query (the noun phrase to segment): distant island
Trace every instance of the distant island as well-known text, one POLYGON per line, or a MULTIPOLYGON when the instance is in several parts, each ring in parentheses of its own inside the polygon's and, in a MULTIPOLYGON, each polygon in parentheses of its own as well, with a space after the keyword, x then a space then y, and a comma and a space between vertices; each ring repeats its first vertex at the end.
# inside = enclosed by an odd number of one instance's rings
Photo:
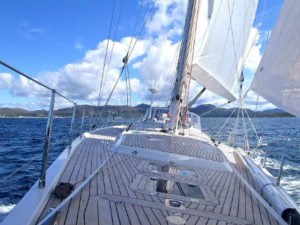
MULTIPOLYGON (((76 113, 76 117, 81 117, 84 108, 86 112, 87 117, 91 111, 94 111, 94 115, 98 115, 101 110, 101 112, 103 117, 113 116, 118 117, 124 117, 133 118, 142 117, 150 106, 146 104, 139 104, 141 105, 126 107, 128 106, 122 106, 110 105, 106 107, 104 111, 102 106, 99 107, 87 105, 83 105, 77 106, 76 113)), ((45 110, 27 110, 19 108, 0 108, 0 118, 21 118, 28 117, 32 118, 47 117, 49 111, 45 110)), ((236 108, 217 108, 216 106, 209 104, 203 104, 190 109, 190 111, 200 115, 210 111, 212 112, 203 115, 203 117, 228 117, 232 112, 236 108)), ((292 115, 282 110, 277 108, 278 109, 273 109, 261 111, 256 112, 250 109, 246 109, 250 117, 292 117, 292 115)), ((71 117, 73 108, 69 107, 67 108, 57 109, 54 113, 55 117, 71 117)), ((236 117, 238 113, 236 109, 232 116, 232 117, 236 117)))
MULTIPOLYGON (((238 113, 238 112, 237 108, 217 108, 216 106, 209 104, 203 104, 205 105, 200 105, 196 107, 190 109, 190 111, 200 115, 210 111, 212 111, 202 116, 205 117, 229 117, 233 110, 234 111, 232 115, 232 117, 237 117, 238 113)), ((294 116, 278 108, 274 108, 276 109, 271 109, 260 111, 255 111, 250 109, 246 109, 250 117, 292 117, 294 116)))

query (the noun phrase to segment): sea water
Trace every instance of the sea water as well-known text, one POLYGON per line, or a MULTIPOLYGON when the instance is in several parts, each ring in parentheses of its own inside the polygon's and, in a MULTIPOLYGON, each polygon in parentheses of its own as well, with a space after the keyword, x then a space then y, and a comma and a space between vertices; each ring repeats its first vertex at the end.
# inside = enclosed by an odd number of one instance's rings
MULTIPOLYGON (((0 222, 1 222, 10 211, 38 179, 41 171, 41 164, 46 130, 47 118, 0 118, 0 222), (9 175, 28 162, 34 158, 37 159, 2 183, 1 180, 9 175)), ((59 155, 69 144, 71 118, 54 118, 53 123, 50 145, 48 157, 48 168, 59 155)), ((136 119, 130 119, 126 120, 118 118, 112 120, 105 119, 100 121, 100 127, 129 123, 138 120, 136 119)), ((81 128, 81 118, 75 120, 73 135, 73 140, 79 136, 81 128)), ((86 118, 81 132, 89 130, 90 126, 88 118, 86 118)), ((96 121, 92 121, 92 125, 96 123, 96 121)))
POLYGON ((266 155, 266 160, 265 167, 276 179, 278 176, 281 160, 283 150, 286 148, 286 154, 280 184, 294 200, 300 208, 300 119, 293 117, 277 117, 275 118, 251 118, 251 122, 248 118, 236 120, 236 118, 232 118, 228 120, 225 118, 202 118, 202 130, 218 140, 223 142, 228 143, 228 138, 231 133, 231 140, 233 139, 235 143, 231 143, 232 146, 242 148, 248 151, 250 155, 256 163, 262 165, 266 155), (245 126, 250 148, 250 152, 245 147, 245 126), (225 126, 223 126, 225 122, 227 122, 225 126))
MULTIPOLYGON (((254 159, 258 163, 262 162, 265 154, 267 155, 266 167, 274 177, 278 176, 282 151, 286 147, 287 150, 281 184, 300 207, 300 120, 296 118, 252 118, 252 124, 256 129, 257 137, 253 129, 251 123, 247 118, 244 125, 243 120, 238 120, 237 129, 234 129, 236 122, 236 118, 232 118, 228 120, 225 118, 202 118, 201 122, 203 131, 220 141, 227 142, 230 133, 236 147, 242 147, 245 139, 245 131, 244 127, 246 127, 250 148, 250 155, 257 146, 258 140, 257 136, 261 139, 260 144, 255 154, 254 159), (222 126, 226 120, 226 125, 222 126)), ((10 178, 4 182, 0 183, 0 222, 30 188, 39 177, 47 119, 43 118, 9 118, 0 120, 0 180, 1 180, 32 159, 36 157, 34 161, 10 178)), ((53 122, 53 126, 49 154, 48 167, 68 145, 71 118, 55 118, 53 122)), ((75 123, 74 134, 74 138, 79 136, 81 120, 77 119, 75 123)), ((101 126, 113 125, 122 123, 122 120, 118 121, 110 122, 103 120, 101 126)), ((89 130, 89 121, 85 120, 83 130, 89 130)))

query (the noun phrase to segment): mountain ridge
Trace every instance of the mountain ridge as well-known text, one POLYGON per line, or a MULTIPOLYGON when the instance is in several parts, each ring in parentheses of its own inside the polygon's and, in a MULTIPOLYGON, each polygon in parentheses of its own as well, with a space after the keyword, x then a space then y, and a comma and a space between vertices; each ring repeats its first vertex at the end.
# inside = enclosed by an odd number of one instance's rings
MULTIPOLYGON (((101 112, 103 117, 112 116, 128 117, 131 118, 138 117, 142 117, 146 111, 149 105, 145 104, 140 104, 136 106, 112 105, 107 105, 103 112, 103 106, 98 107, 96 106, 84 105, 80 105, 76 107, 76 117, 81 117, 83 109, 85 109, 87 117, 92 110, 95 116, 101 112)), ((209 104, 203 104, 190 109, 190 111, 195 113, 204 117, 228 117, 232 112, 232 117, 237 117, 238 113, 237 108, 219 108, 213 105, 209 104)), ((14 108, 4 107, 0 109, 0 118, 8 118, 31 117, 48 117, 48 110, 28 110, 20 108, 14 108)), ((256 112, 250 109, 246 109, 250 117, 292 117, 292 115, 280 109, 276 108, 256 112)), ((54 117, 70 117, 74 108, 68 107, 66 108, 58 109, 54 111, 54 117)))

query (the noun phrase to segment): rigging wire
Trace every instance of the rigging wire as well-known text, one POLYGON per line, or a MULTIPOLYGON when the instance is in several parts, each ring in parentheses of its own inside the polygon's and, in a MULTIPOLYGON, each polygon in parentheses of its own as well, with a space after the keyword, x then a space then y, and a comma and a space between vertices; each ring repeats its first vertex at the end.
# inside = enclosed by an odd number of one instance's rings
POLYGON ((19 168, 17 169, 13 172, 8 175, 2 179, 1 178, 0 183, 3 183, 4 182, 11 177, 17 173, 30 164, 34 161, 38 159, 39 157, 40 159, 40 155, 36 155, 38 156, 34 157, 29 161, 23 165, 19 168))
POLYGON ((130 78, 129 67, 127 66, 126 68, 128 80, 129 88, 129 106, 131 106, 131 98, 132 94, 131 85, 130 78))
POLYGON ((261 145, 262 139, 260 138, 259 137, 256 129, 250 117, 246 108, 244 109, 247 115, 248 119, 255 134, 257 140, 257 144, 254 150, 253 151, 253 158, 255 154, 255 152, 260 145, 261 145))
POLYGON ((241 101, 241 109, 242 117, 244 132, 245 140, 244 145, 245 143, 245 150, 249 151, 250 149, 248 137, 248 134, 245 120, 244 113, 243 102, 243 98, 241 101))
POLYGON ((233 9, 235 4, 235 0, 233 1, 232 8, 232 12, 230 9, 230 5, 228 0, 227 1, 228 10, 229 14, 229 18, 230 20, 229 25, 232 37, 232 42, 234 50, 235 63, 236 69, 236 73, 238 77, 239 72, 238 74, 238 64, 237 60, 236 47, 234 39, 234 35, 232 25, 232 19, 233 9))
POLYGON ((255 108, 255 119, 257 116, 258 104, 259 100, 259 96, 257 93, 257 96, 255 108))
POLYGON ((133 45, 132 49, 130 51, 130 48, 128 48, 128 58, 130 57, 139 39, 144 28, 152 13, 155 5, 156 5, 157 0, 154 0, 152 5, 150 9, 147 14, 143 24, 137 36, 133 45))
MULTIPOLYGON (((233 140, 232 135, 235 135, 238 123, 240 111, 241 112, 243 122, 245 139, 247 147, 249 150, 249 145, 248 138, 245 121, 243 109, 243 96, 240 100, 240 105, 239 109, 238 114, 235 125, 233 130, 229 135, 227 143, 228 143, 232 140, 233 140), (240 108, 241 106, 241 110, 240 108)), ((247 53, 247 54, 242 56, 242 67, 241 67, 242 69, 244 65, 246 60, 248 57, 254 45, 254 43, 258 34, 259 33, 256 33, 251 43, 251 45, 247 53)), ((260 22, 263 19, 266 7, 266 1, 264 1, 264 4, 262 13, 260 18, 260 22)), ((231 19, 231 15, 230 18, 230 24, 232 36, 233 36, 233 33, 231 19)), ((229 11, 230 11, 230 8, 228 0, 227 1, 227 3, 229 11)), ((258 138, 258 136, 256 130, 255 129, 255 133, 258 138)), ((251 120, 251 126, 253 125, 252 129, 254 126, 251 120)), ((235 46, 234 40, 233 41, 233 45, 235 46)), ((249 116, 248 113, 246 110, 247 116, 249 116)), ((234 51, 235 55, 237 53, 234 51)), ((247 118, 250 119, 249 117, 247 118)), ((235 47, 234 48, 235 51, 235 47)), ((259 141, 259 138, 258 139, 259 141)), ((233 142, 234 144, 234 141, 233 142)))
POLYGON ((128 82, 127 71, 125 68, 125 74, 126 86, 126 90, 127 104, 127 109, 129 105, 129 87, 128 82))
POLYGON ((248 113, 248 111, 245 107, 244 110, 245 111, 249 121, 254 132, 257 139, 258 141, 259 139, 259 137, 256 129, 248 113))
MULTIPOLYGON (((257 96, 255 108, 254 119, 255 117, 256 126, 258 126, 257 120, 257 116, 258 104, 259 100, 259 96, 257 93, 257 96)), ((253 122, 253 124, 254 129, 255 127, 253 122)), ((257 136, 258 138, 258 135, 257 136)))
MULTIPOLYGON (((126 87, 126 95, 127 103, 125 111, 127 110, 128 113, 129 103, 129 85, 128 81, 129 83, 127 71, 127 66, 125 69, 124 76, 125 74, 125 79, 126 83, 125 81, 126 87)), ((126 112, 125 116, 126 120, 126 124, 128 121, 128 115, 126 112)))
POLYGON ((234 144, 233 138, 236 134, 236 131, 238 126, 240 111, 240 106, 238 109, 238 113, 236 119, 235 124, 232 131, 230 133, 227 140, 227 144, 230 145, 230 143, 234 144))
MULTIPOLYGON (((251 43, 251 45, 246 55, 244 56, 243 57, 243 61, 242 65, 244 65, 250 53, 253 48, 255 42, 258 35, 258 32, 256 32, 253 39, 251 43)), ((266 7, 267 3, 266 5, 267 0, 265 0, 264 3, 263 9, 261 14, 260 21, 258 24, 262 23, 262 22, 265 12, 266 7)))
MULTIPOLYGON (((151 15, 153 10, 156 3, 156 0, 154 0, 154 1, 149 11, 148 12, 143 24, 143 25, 140 30, 134 43, 132 48, 130 49, 131 46, 129 46, 126 56, 123 59, 123 65, 118 77, 117 81, 115 82, 114 86, 107 99, 102 111, 103 111, 108 104, 116 87, 118 83, 121 78, 123 72, 126 71, 127 64, 130 56, 134 49, 138 40, 139 40, 141 34, 147 22, 151 15)), ((102 73, 99 95, 98 100, 98 107, 100 104, 100 97, 101 91, 102 93, 101 87, 103 87, 103 76, 104 74, 102 73)), ((107 47, 106 49, 105 58, 104 62, 103 71, 104 72, 105 65, 107 54, 107 47)), ((113 19, 113 14, 112 17, 110 26, 109 37, 110 37, 112 23, 113 19)), ((114 15, 115 5, 115 0, 114 1, 113 13, 114 15)), ((100 113, 99 116, 98 123, 99 125, 100 117, 100 113)))
MULTIPOLYGON (((257 149, 260 144, 261 140, 259 137, 255 127, 248 113, 247 109, 244 109, 246 113, 251 126, 254 132, 258 142, 256 148, 257 149)), ((258 32, 257 31, 252 41, 251 46, 245 57, 243 55, 242 65, 244 65, 246 60, 248 57, 253 47, 258 34, 258 32)), ((272 0, 271 14, 270 15, 268 32, 267 41, 268 42, 269 37, 270 27, 272 16, 274 4, 274 0, 272 0)), ((261 23, 264 17, 266 6, 267 5, 266 0, 265 0, 260 20, 261 23)), ((244 129, 246 141, 248 142, 247 136, 247 132, 245 126, 245 121, 244 123, 244 129)), ((256 118, 257 110, 257 105, 259 97, 257 94, 257 98, 255 112, 255 116, 256 118)), ((242 110, 242 115, 244 114, 242 110)), ((244 117, 243 115, 243 119, 244 121, 244 117)), ((247 89, 246 94, 248 91, 247 89)), ((244 98, 244 97, 245 96, 241 97, 244 98)), ((243 99, 242 100, 243 102, 243 99)), ((249 143, 248 144, 249 146, 249 143)))
POLYGON ((124 0, 122 0, 119 11, 119 13, 116 26, 115 29, 114 35, 112 41, 112 47, 111 49, 109 58, 107 68, 106 66, 106 71, 104 76, 104 80, 102 84, 100 95, 100 104, 103 94, 103 89, 107 80, 107 76, 109 71, 112 57, 114 49, 115 43, 115 41, 117 37, 120 21, 121 16, 124 3, 124 0))
POLYGON ((204 113, 199 115, 201 117, 214 111, 217 110, 217 109, 222 107, 232 102, 229 101, 219 106, 215 107, 215 108, 208 111, 204 113))
POLYGON ((127 52, 128 52, 131 47, 136 31, 139 20, 140 22, 141 11, 142 7, 139 7, 135 23, 132 31, 132 35, 130 41, 127 52))
POLYGON ((107 106, 109 102, 116 87, 119 81, 126 66, 126 65, 125 63, 122 67, 121 71, 120 71, 117 81, 115 83, 113 88, 108 97, 104 106, 105 107, 107 106))
POLYGON ((107 105, 118 83, 120 79, 122 74, 126 67, 129 60, 130 56, 134 49, 138 40, 139 40, 141 34, 145 26, 151 15, 157 0, 154 0, 154 1, 149 11, 148 12, 143 24, 136 38, 132 48, 130 50, 130 46, 129 46, 127 54, 123 59, 123 63, 124 63, 118 78, 107 100, 105 104, 106 105, 107 105))
POLYGON ((223 124, 220 128, 216 135, 218 140, 220 137, 221 132, 225 127, 227 123, 228 123, 230 118, 231 118, 233 114, 237 109, 238 108, 233 108, 232 112, 231 113, 223 124))
MULTIPOLYGON (((127 111, 129 108, 130 105, 131 107, 131 91, 130 78, 128 66, 126 66, 125 71, 126 80, 127 88, 127 111)), ((126 116, 128 116, 127 113, 126 116)))
POLYGON ((100 94, 102 90, 101 90, 103 85, 104 71, 105 71, 106 61, 108 50, 109 44, 111 33, 113 21, 114 16, 115 12, 116 0, 114 0, 113 6, 112 13, 110 21, 109 31, 107 41, 105 52, 104 60, 103 61, 102 74, 100 83, 98 99, 98 103, 97 105, 99 108, 100 104, 100 96, 101 98, 100 94))

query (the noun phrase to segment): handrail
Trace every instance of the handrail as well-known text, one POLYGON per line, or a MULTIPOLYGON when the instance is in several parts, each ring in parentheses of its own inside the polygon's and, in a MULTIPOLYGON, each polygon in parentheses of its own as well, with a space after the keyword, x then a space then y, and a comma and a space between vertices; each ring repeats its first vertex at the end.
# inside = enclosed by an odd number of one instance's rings
POLYGON ((50 141, 52 130, 53 117, 54 113, 55 97, 55 90, 52 91, 52 92, 50 104, 49 108, 47 124, 46 131, 44 146, 43 156, 41 170, 39 181, 39 187, 41 188, 45 187, 46 174, 48 159, 48 155, 50 143, 50 141))
POLYGON ((285 143, 285 145, 282 151, 282 154, 280 166, 278 176, 276 181, 276 185, 280 185, 280 182, 283 168, 285 159, 285 156, 287 148, 288 140, 289 142, 288 138, 286 138, 285 143))
POLYGON ((5 67, 6 67, 22 76, 34 82, 47 89, 51 91, 55 91, 57 95, 61 96, 61 97, 70 102, 74 104, 75 104, 75 102, 71 100, 62 94, 60 93, 56 90, 52 88, 50 88, 50 87, 31 77, 11 66, 4 62, 0 60, 0 64, 1 64, 5 67))
POLYGON ((71 100, 56 90, 46 85, 26 74, 20 71, 4 62, 0 60, 0 64, 9 69, 24 77, 45 88, 51 91, 51 97, 49 109, 48 116, 46 131, 44 146, 43 156, 39 181, 39 188, 45 188, 46 174, 48 159, 48 154, 49 150, 52 127, 53 117, 54 113, 55 97, 56 94, 60 96, 66 100, 72 103, 73 103, 73 110, 71 124, 69 140, 69 151, 70 151, 72 147, 73 133, 74 124, 75 120, 76 108, 76 102, 71 100))

